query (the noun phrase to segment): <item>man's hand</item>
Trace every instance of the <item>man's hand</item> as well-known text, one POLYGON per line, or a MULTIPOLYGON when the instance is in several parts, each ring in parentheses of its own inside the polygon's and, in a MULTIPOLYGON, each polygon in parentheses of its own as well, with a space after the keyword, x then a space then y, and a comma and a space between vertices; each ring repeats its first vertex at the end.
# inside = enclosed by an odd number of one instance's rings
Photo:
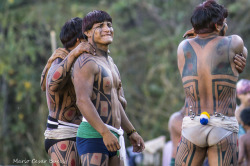
POLYGON ((118 141, 117 137, 109 131, 102 135, 103 137, 103 141, 108 150, 109 151, 113 152, 119 150, 121 148, 118 141))
POLYGON ((95 55, 95 51, 94 47, 90 44, 88 42, 84 41, 85 42, 81 42, 76 48, 72 50, 72 53, 74 56, 76 58, 82 54, 84 52, 91 53, 89 54, 95 55))
POLYGON ((129 137, 129 140, 130 142, 133 147, 133 152, 138 152, 138 153, 143 151, 145 148, 144 142, 141 136, 136 132, 132 133, 129 137))
POLYGON ((237 54, 234 56, 234 63, 236 64, 236 68, 239 73, 242 73, 245 67, 246 63, 246 59, 242 54, 241 52, 241 55, 237 54))
POLYGON ((193 28, 185 32, 185 35, 184 33, 183 38, 193 38, 197 36, 197 35, 194 30, 193 28))

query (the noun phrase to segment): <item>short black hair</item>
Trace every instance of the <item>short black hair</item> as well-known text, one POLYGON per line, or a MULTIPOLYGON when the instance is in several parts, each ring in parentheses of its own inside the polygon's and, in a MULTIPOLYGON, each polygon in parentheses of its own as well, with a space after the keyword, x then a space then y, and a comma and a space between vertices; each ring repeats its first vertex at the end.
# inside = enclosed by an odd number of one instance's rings
POLYGON ((77 41, 77 37, 79 39, 84 39, 84 37, 81 30, 82 28, 82 19, 78 17, 76 17, 67 21, 61 29, 60 35, 60 39, 65 48, 67 49, 74 46, 77 41))
POLYGON ((250 126, 250 107, 246 107, 248 108, 243 109, 240 115, 240 117, 243 123, 246 125, 250 126))
POLYGON ((193 14, 191 17, 191 22, 194 29, 197 34, 208 33, 209 33, 213 32, 216 28, 215 29, 215 24, 221 25, 222 27, 224 19, 227 18, 228 14, 228 13, 227 9, 223 6, 217 3, 216 1, 212 0, 208 0, 198 5, 193 12, 193 14))
MULTIPOLYGON (((84 33, 86 31, 90 30, 95 23, 100 23, 106 21, 108 21, 112 23, 112 19, 110 15, 107 12, 99 10, 95 10, 91 12, 90 12, 83 18, 82 27, 82 33, 84 33)), ((84 37, 86 37, 85 35, 84 37)))

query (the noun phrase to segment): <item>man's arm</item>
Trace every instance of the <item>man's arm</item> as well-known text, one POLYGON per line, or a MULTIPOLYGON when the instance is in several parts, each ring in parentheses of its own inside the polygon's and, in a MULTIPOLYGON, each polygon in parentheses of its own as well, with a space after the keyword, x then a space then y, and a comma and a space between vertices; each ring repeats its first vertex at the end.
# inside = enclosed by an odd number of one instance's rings
MULTIPOLYGON (((119 86, 117 90, 118 99, 122 105, 124 110, 126 110, 127 102, 125 98, 124 91, 123 92, 122 81, 121 83, 120 81, 119 86)), ((113 61, 113 60, 110 56, 109 58, 113 65, 115 70, 117 73, 121 81, 121 77, 119 71, 117 67, 113 61)))
MULTIPOLYGON (((241 37, 237 35, 232 35, 232 37, 231 48, 234 54, 242 55, 241 60, 247 58, 247 50, 241 37)), ((244 68, 246 63, 243 62, 242 65, 243 65, 243 69, 242 70, 242 66, 241 66, 235 62, 235 60, 241 61, 239 59, 240 57, 238 56, 238 60, 236 56, 234 56, 234 61, 235 65, 236 65, 235 67, 240 74, 242 72, 244 68)))
POLYGON ((109 151, 115 151, 119 149, 121 148, 117 139, 110 131, 103 122, 100 117, 96 109, 91 100, 91 98, 93 91, 93 87, 95 75, 98 74, 99 70, 98 66, 92 58, 86 55, 81 55, 77 60, 74 66, 72 74, 72 79, 74 86, 76 94, 76 103, 80 111, 89 124, 101 134, 105 145, 109 151))
POLYGON ((128 134, 129 132, 130 134, 128 137, 128 138, 130 142, 133 147, 133 152, 141 152, 145 149, 144 140, 142 138, 137 132, 125 113, 124 109, 120 108, 121 120, 121 125, 122 129, 128 134))
POLYGON ((65 59, 58 64, 57 61, 53 62, 51 68, 53 68, 54 69, 50 71, 53 72, 49 78, 48 79, 49 89, 52 91, 57 91, 62 88, 64 87, 70 77, 70 73, 69 75, 72 66, 74 62, 78 57, 81 53, 85 52, 89 52, 93 53, 92 47, 86 42, 81 42, 76 48, 71 51, 65 59))
POLYGON ((185 40, 181 42, 178 47, 177 52, 177 58, 178 68, 181 76, 182 78, 183 69, 185 61, 183 49, 183 46, 186 41, 185 40))
POLYGON ((127 104, 127 102, 125 98, 124 93, 122 86, 122 83, 120 83, 118 91, 118 99, 122 105, 122 106, 125 111, 127 104))
POLYGON ((239 140, 239 154, 238 163, 239 165, 243 164, 244 159, 245 155, 245 149, 244 142, 244 138, 242 135, 239 140))

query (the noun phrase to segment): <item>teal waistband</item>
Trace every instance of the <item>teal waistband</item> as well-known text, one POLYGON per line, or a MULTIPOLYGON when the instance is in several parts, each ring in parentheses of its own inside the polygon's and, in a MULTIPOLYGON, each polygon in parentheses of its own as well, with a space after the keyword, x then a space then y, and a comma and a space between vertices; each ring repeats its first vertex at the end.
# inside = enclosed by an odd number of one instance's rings
MULTIPOLYGON (((102 138, 101 134, 94 129, 88 122, 81 122, 81 124, 79 126, 77 133, 77 137, 86 138, 102 138)), ((119 137, 120 136, 116 133, 112 131, 111 131, 118 139, 119 137)))
POLYGON ((170 166, 175 166, 175 158, 171 158, 170 166))

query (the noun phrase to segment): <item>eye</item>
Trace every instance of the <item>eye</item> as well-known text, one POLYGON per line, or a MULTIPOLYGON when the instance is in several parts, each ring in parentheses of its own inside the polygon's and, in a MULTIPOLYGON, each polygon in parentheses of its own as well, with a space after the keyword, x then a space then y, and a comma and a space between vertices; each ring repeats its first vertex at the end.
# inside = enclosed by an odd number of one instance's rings
POLYGON ((112 23, 107 23, 108 28, 109 27, 112 27, 112 23))
POLYGON ((103 23, 98 26, 98 27, 102 28, 103 27, 103 23))

